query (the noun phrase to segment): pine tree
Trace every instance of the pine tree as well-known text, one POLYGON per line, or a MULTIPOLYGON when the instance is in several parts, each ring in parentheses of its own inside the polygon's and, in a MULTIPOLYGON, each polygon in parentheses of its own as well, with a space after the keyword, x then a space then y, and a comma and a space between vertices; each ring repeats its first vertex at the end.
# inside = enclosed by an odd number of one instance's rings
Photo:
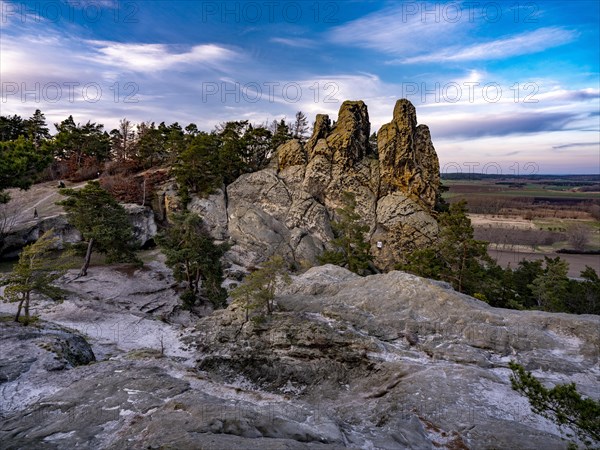
POLYGON ((134 153, 137 160, 142 166, 146 168, 153 167, 155 164, 160 163, 166 158, 166 141, 162 134, 156 127, 154 122, 143 122, 137 125, 137 138, 135 145, 134 153))
POLYGON ((186 290, 181 297, 186 308, 192 308, 201 297, 203 293, 215 307, 221 307, 225 305, 227 293, 222 287, 223 277, 221 258, 230 246, 226 244, 216 245, 207 230, 202 220, 198 215, 185 210, 185 212, 173 215, 171 225, 162 233, 158 236, 157 240, 166 256, 166 264, 173 269, 175 278, 186 283, 186 290))
POLYGON ((295 116, 295 120, 291 127, 292 133, 293 138, 301 141, 302 142, 306 141, 309 128, 308 121, 306 115, 302 111, 298 111, 295 116))
POLYGON ((110 155, 111 143, 109 134, 104 131, 104 125, 93 123, 89 121, 83 126, 76 124, 71 115, 67 119, 54 125, 58 132, 54 137, 49 146, 52 150, 55 157, 64 160, 72 160, 76 168, 80 168, 83 164, 84 158, 93 158, 100 162, 107 160, 110 155))
POLYGON ((290 279, 284 260, 280 255, 274 255, 268 260, 257 270, 253 272, 245 278, 242 284, 232 291, 231 296, 237 301, 241 302, 245 310, 247 322, 249 316, 249 311, 257 309, 264 308, 267 314, 271 315, 274 309, 275 290, 279 282, 289 283, 290 279))
POLYGON ((572 428, 586 445, 591 446, 594 442, 600 445, 600 403, 589 398, 583 399, 577 389, 575 383, 565 384, 559 384, 550 389, 543 386, 531 373, 526 371, 523 366, 512 361, 508 364, 512 372, 510 379, 512 388, 527 397, 534 412, 554 422, 560 427, 567 426, 572 428))
POLYGON ((219 140, 217 136, 213 134, 201 133, 194 137, 191 141, 177 156, 174 164, 172 170, 179 187, 179 194, 184 204, 189 202, 189 193, 208 194, 221 185, 223 181, 223 176, 220 172, 219 145, 219 140))
POLYGON ((569 264, 564 260, 559 257, 551 258, 545 256, 545 261, 546 267, 543 274, 538 275, 528 287, 531 289, 533 295, 537 302, 537 305, 547 311, 561 312, 565 310, 564 299, 566 295, 569 283, 568 274, 569 264))
POLYGON ((369 227, 361 223, 360 216, 356 211, 356 199, 354 194, 349 192, 344 192, 342 195, 343 206, 336 211, 340 218, 338 221, 334 221, 331 225, 335 237, 332 242, 335 249, 325 251, 319 259, 321 264, 331 263, 347 268, 353 272, 364 275, 372 262, 372 257, 370 253, 370 244, 366 241, 365 236, 369 229, 369 227))
POLYGON ((275 122, 272 127, 274 128, 273 132, 272 143, 272 150, 275 151, 278 147, 291 139, 292 137, 290 130, 284 119, 281 119, 278 123, 274 121, 275 122))
POLYGON ((58 238, 53 237, 54 231, 48 229, 36 242, 25 247, 20 254, 19 260, 9 275, 1 283, 6 286, 3 300, 10 302, 18 302, 18 307, 15 319, 18 322, 23 309, 25 324, 30 322, 30 312, 31 294, 35 292, 54 299, 59 299, 64 291, 51 284, 64 274, 66 266, 62 257, 57 259, 54 253, 58 238))
POLYGON ((51 160, 51 156, 49 152, 44 150, 36 149, 33 143, 22 136, 13 141, 0 142, 0 203, 7 203, 10 197, 1 191, 13 187, 24 189, 29 188, 34 181, 37 174, 50 164, 51 160))
POLYGON ((487 252, 487 242, 474 240, 474 231, 467 213, 466 202, 462 201, 450 206, 449 211, 439 215, 440 233, 438 242, 433 246, 415 251, 409 256, 407 264, 400 268, 421 276, 440 279, 451 283, 456 290, 473 294, 477 292, 484 278, 486 266, 494 264, 487 252))
POLYGON ((120 120, 119 124, 119 128, 111 131, 111 150, 113 157, 119 161, 124 161, 132 159, 134 157, 136 140, 136 136, 133 124, 125 118, 120 120))
POLYGON ((125 210, 106 190, 102 189, 97 181, 92 181, 80 190, 70 189, 61 189, 60 193, 69 198, 57 203, 65 208, 69 223, 79 230, 87 244, 87 248, 84 263, 78 276, 86 276, 93 250, 107 255, 107 262, 139 262, 135 255, 133 230, 125 210))
POLYGON ((27 121, 22 119, 19 115, 14 115, 12 116, 0 116, 0 141, 9 141, 18 139, 20 136, 27 137, 27 121))
POLYGON ((32 141, 37 148, 39 148, 43 142, 51 137, 46 122, 44 114, 37 108, 32 117, 25 121, 26 125, 26 130, 28 139, 32 141))

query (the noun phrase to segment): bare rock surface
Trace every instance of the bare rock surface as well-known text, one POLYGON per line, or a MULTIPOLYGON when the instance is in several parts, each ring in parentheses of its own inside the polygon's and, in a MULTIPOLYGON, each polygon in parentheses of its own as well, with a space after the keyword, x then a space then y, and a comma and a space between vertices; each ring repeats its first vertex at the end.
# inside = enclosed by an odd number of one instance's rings
POLYGON ((276 313, 263 317, 255 310, 247 322, 242 306, 235 304, 196 321, 185 329, 173 320, 158 320, 173 308, 175 291, 163 266, 157 261, 131 280, 121 267, 92 269, 88 280, 64 282, 73 294, 62 305, 44 304, 36 313, 61 325, 42 323, 40 332, 0 320, 1 340, 13 350, 0 356, 0 391, 13 402, 0 418, 0 440, 5 448, 66 448, 297 449, 413 449, 456 448, 567 449, 567 444, 552 423, 530 412, 527 401, 510 388, 508 360, 516 359, 547 384, 575 381, 580 391, 597 399, 600 317, 496 309, 451 290, 445 285, 398 272, 361 278, 335 265, 313 268, 278 290, 276 313), (38 345, 45 342, 58 343, 76 340, 77 355, 89 355, 89 346, 99 361, 78 365, 38 345), (138 320, 137 339, 115 333, 115 319, 128 334, 138 320), (164 350, 156 338, 162 334, 164 350))

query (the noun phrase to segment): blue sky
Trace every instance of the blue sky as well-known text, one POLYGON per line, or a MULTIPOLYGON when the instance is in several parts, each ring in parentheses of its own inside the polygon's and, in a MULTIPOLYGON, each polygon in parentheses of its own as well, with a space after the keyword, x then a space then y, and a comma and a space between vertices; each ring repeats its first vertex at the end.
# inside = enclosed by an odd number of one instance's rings
POLYGON ((296 111, 303 110, 312 122, 316 113, 328 113, 334 120, 343 99, 363 100, 368 104, 373 132, 390 120, 394 102, 404 96, 416 105, 419 122, 429 125, 443 171, 481 171, 511 173, 600 173, 600 18, 598 1, 481 2, 339 1, 187 1, 39 0, 27 2, 0 0, 1 113, 28 117, 39 107, 52 124, 72 114, 77 122, 98 121, 111 130, 124 116, 136 123, 143 121, 193 123, 208 131, 221 121, 247 119, 258 124, 284 117, 291 119, 296 111))

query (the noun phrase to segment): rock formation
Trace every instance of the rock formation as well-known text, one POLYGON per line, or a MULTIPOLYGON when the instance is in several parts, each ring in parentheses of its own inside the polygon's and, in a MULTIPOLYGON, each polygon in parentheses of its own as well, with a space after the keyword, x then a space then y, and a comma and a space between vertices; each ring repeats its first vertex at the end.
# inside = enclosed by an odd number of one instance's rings
MULTIPOLYGON (((66 243, 75 243, 81 241, 82 237, 78 230, 68 223, 65 213, 49 217, 42 217, 37 221, 31 221, 25 224, 19 225, 10 230, 4 240, 4 249, 3 256, 8 257, 12 257, 16 256, 22 247, 34 242, 46 231, 50 229, 54 229, 56 235, 59 239, 59 245, 66 243)), ((149 245, 157 233, 157 227, 152 209, 135 204, 123 204, 130 222, 133 228, 135 240, 140 247, 145 247, 149 245)))
POLYGON ((431 140, 430 132, 426 125, 417 126, 416 111, 414 106, 406 99, 401 99, 396 103, 392 122, 382 126, 378 133, 378 150, 380 162, 380 171, 385 190, 392 191, 397 187, 412 199, 430 209, 435 206, 436 196, 440 181, 439 162, 431 140))
POLYGON ((313 134, 304 146, 297 140, 290 141, 278 148, 276 164, 264 170, 242 176, 227 188, 228 206, 227 210, 229 234, 236 243, 252 255, 248 258, 258 263, 274 253, 281 253, 291 260, 301 264, 303 260, 313 263, 333 237, 330 224, 335 218, 344 191, 355 193, 358 211, 369 228, 369 238, 376 265, 384 269, 390 269, 414 248, 422 246, 435 239, 438 228, 432 213, 439 184, 439 163, 426 126, 417 126, 414 106, 406 100, 399 100, 396 105, 392 122, 381 128, 379 135, 379 159, 369 146, 370 124, 366 105, 361 101, 346 101, 341 106, 337 121, 334 126, 327 115, 317 115, 313 134))

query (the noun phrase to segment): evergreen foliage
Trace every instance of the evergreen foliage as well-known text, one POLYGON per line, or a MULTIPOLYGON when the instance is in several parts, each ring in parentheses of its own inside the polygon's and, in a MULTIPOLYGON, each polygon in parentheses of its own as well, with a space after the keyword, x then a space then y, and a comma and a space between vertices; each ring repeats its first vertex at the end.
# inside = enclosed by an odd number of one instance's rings
POLYGON ((584 399, 577 390, 575 383, 565 384, 559 384, 549 390, 529 372, 522 366, 512 361, 508 364, 512 371, 511 382, 512 388, 527 397, 534 412, 554 422, 560 427, 567 426, 575 430, 579 438, 588 446, 595 444, 600 444, 600 403, 589 398, 584 399))
POLYGON ((103 125, 89 122, 82 126, 76 123, 71 115, 67 119, 54 125, 58 132, 54 137, 50 145, 56 158, 65 160, 72 159, 77 167, 81 167, 85 158, 94 158, 99 161, 106 161, 109 157, 111 149, 111 143, 109 135, 104 130, 103 125))
POLYGON ((268 315, 272 314, 274 307, 275 290, 279 282, 290 283, 290 278, 284 261, 281 256, 275 255, 268 260, 257 270, 253 272, 245 278, 243 283, 231 292, 232 298, 240 302, 244 307, 246 315, 246 320, 248 320, 250 311, 263 308, 268 315))
POLYGON ((88 243, 85 259, 79 276, 86 276, 93 250, 107 255, 107 262, 132 262, 139 263, 134 251, 134 241, 133 230, 125 210, 106 190, 102 189, 97 181, 91 181, 84 187, 80 189, 61 189, 60 193, 68 198, 58 203, 66 209, 69 223, 79 230, 83 237, 88 243))
POLYGON ((301 141, 301 142, 305 142, 308 136, 309 129, 308 120, 306 116, 302 111, 298 111, 295 116, 295 119, 291 127, 292 137, 301 141))
POLYGON ((440 234, 438 243, 434 246, 415 251, 408 259, 408 263, 402 268, 421 276, 440 279, 449 282, 458 292, 476 293, 481 283, 483 273, 485 273, 486 267, 494 264, 487 252, 487 242, 474 240, 474 232, 468 215, 465 201, 451 205, 448 211, 439 215, 440 234))
POLYGON ((23 189, 27 189, 35 180, 37 174, 50 164, 51 160, 51 154, 43 149, 37 149, 32 141, 26 140, 22 135, 15 140, 3 142, 0 142, 0 203, 6 203, 9 199, 8 194, 1 192, 5 189, 14 187, 23 189))
POLYGON ((546 268, 544 272, 537 275, 529 287, 539 307, 547 311, 555 311, 557 312, 564 311, 564 305, 562 302, 568 290, 569 281, 567 276, 569 267, 568 263, 559 257, 553 258, 545 257, 546 268))
POLYGON ((331 226, 335 237, 332 242, 335 250, 326 250, 319 259, 320 264, 333 264, 345 267, 358 274, 364 275, 372 262, 372 257, 370 253, 370 243, 365 239, 365 235, 370 229, 360 221, 360 216, 356 211, 357 202, 354 194, 349 192, 344 192, 342 195, 343 206, 336 210, 340 220, 332 222, 331 226))
POLYGON ((9 302, 17 302, 18 306, 15 321, 19 322, 21 313, 23 311, 25 324, 30 323, 30 310, 31 296, 34 292, 56 300, 62 297, 63 291, 51 284, 63 275, 66 269, 64 257, 57 258, 54 250, 59 239, 53 236, 54 230, 48 230, 34 243, 24 247, 17 263, 10 274, 1 281, 5 287, 3 300, 9 302))
POLYGON ((204 295, 216 307, 223 307, 226 303, 227 293, 222 286, 223 280, 223 272, 220 260, 229 247, 227 244, 215 245, 202 220, 198 215, 186 211, 172 216, 172 224, 158 236, 157 240, 166 256, 166 264, 173 269, 175 278, 186 283, 186 290, 181 297, 186 308, 191 309, 200 299, 204 295))

